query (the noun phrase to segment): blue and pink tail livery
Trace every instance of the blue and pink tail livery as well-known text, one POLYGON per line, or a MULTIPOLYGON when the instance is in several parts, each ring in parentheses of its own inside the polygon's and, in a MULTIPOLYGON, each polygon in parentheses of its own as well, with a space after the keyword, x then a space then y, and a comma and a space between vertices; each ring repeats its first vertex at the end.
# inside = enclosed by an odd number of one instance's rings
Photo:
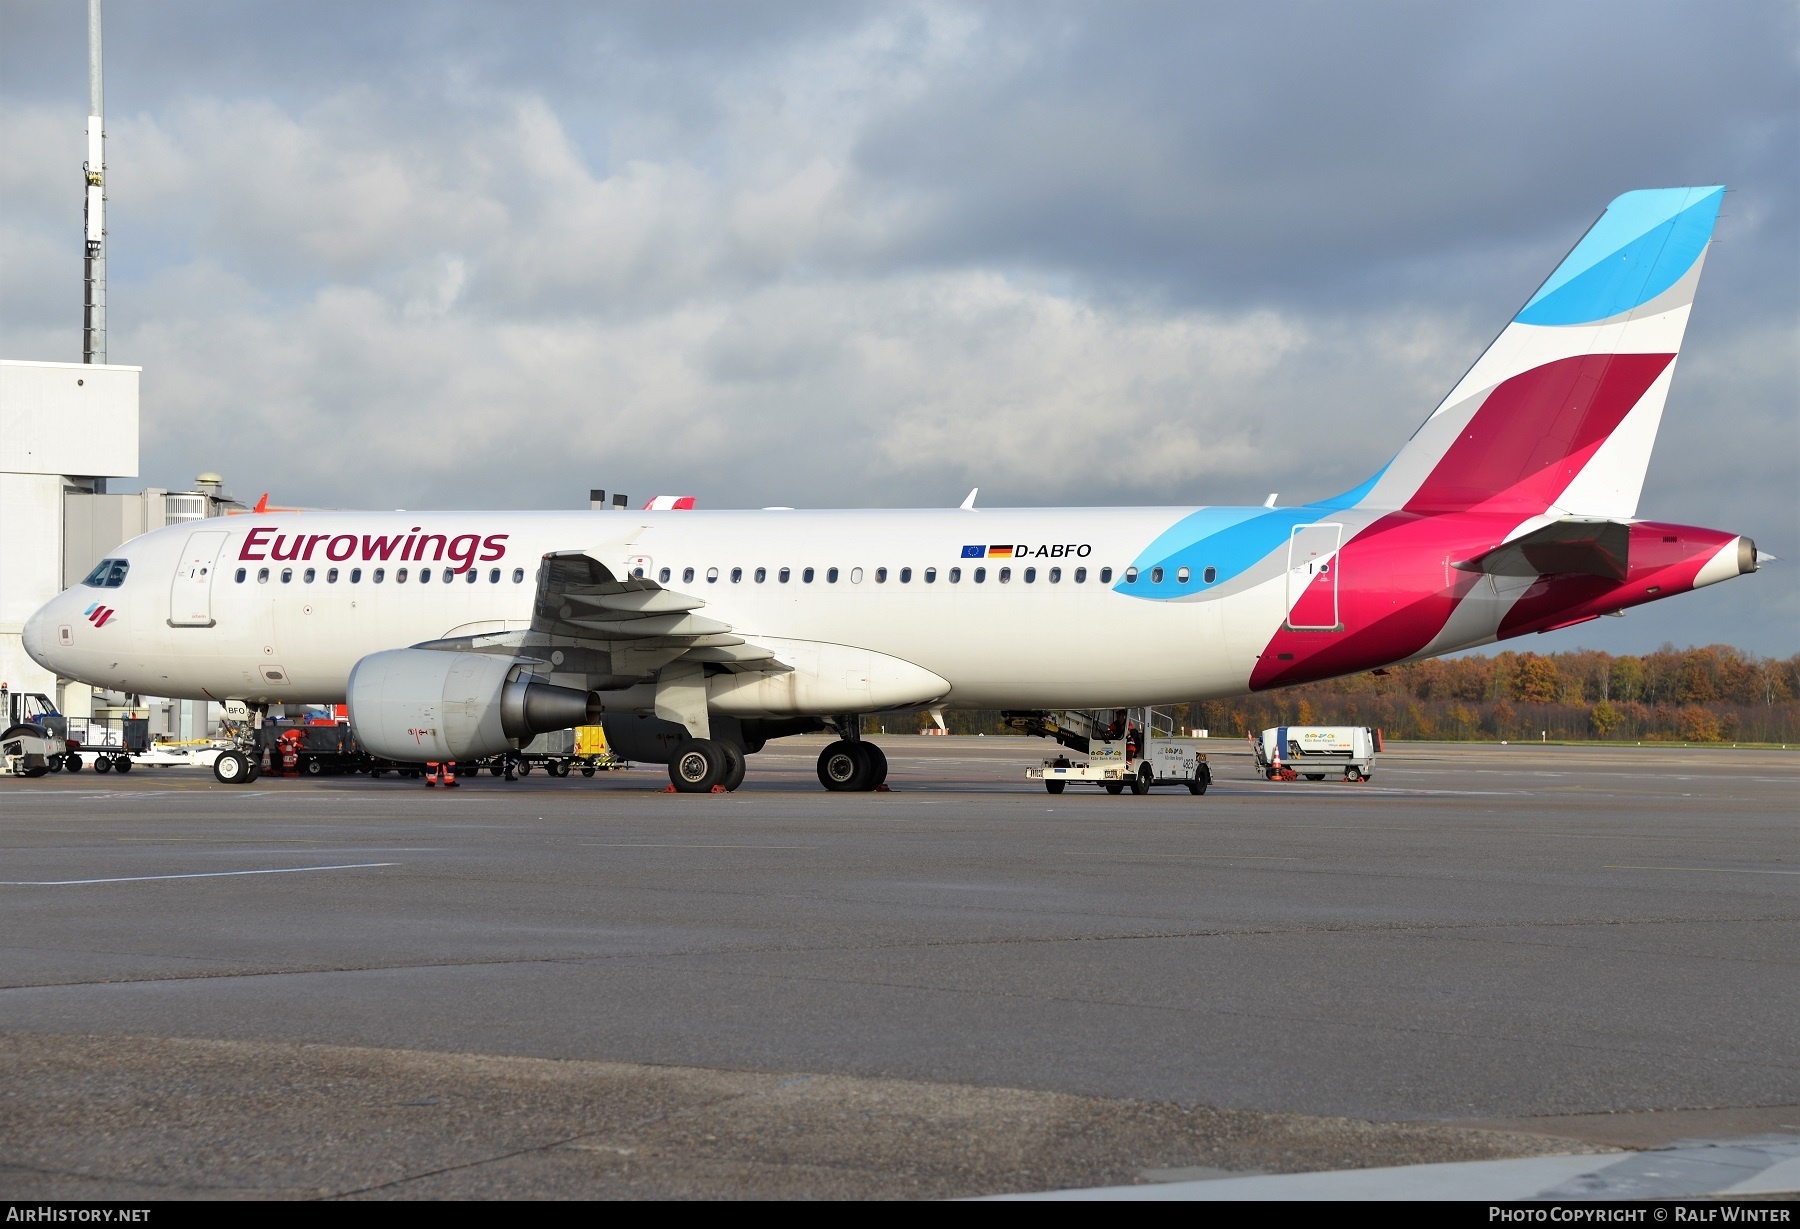
POLYGON ((1703 263, 1725 189, 1715 186, 1633 191, 1616 198, 1362 497, 1359 506, 1425 513, 1483 511, 1528 517, 1550 515, 1627 518, 1634 515, 1703 263))

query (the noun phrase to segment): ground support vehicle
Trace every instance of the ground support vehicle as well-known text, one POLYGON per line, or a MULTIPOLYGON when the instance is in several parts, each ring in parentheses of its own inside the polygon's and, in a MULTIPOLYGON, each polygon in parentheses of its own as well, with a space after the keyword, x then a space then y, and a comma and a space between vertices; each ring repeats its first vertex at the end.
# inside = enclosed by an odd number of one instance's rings
POLYGON ((147 718, 66 718, 67 746, 61 767, 69 771, 80 771, 86 762, 91 762, 94 771, 102 774, 113 771, 130 772, 134 764, 134 758, 148 751, 150 747, 147 718))
POLYGON ((1041 766, 1027 769, 1027 778, 1042 780, 1048 793, 1061 795, 1070 783, 1096 785, 1115 796, 1129 788, 1134 795, 1143 795, 1156 785, 1180 785, 1196 796, 1204 794, 1212 780, 1211 768, 1201 748, 1201 739, 1175 738, 1173 720, 1148 708, 1095 713, 1071 711, 1035 714, 1003 713, 1006 722, 1033 734, 1054 739, 1077 754, 1086 754, 1085 764, 1064 753, 1045 760, 1041 766))
POLYGON ((1383 749, 1381 731, 1362 727, 1312 727, 1292 726, 1266 729, 1259 735, 1248 735, 1256 765, 1267 779, 1289 781, 1301 779, 1321 781, 1330 775, 1340 775, 1345 782, 1356 783, 1371 778, 1374 756, 1383 749))
POLYGON ((313 776, 366 772, 374 767, 373 760, 357 741, 348 724, 339 722, 290 724, 276 721, 264 722, 260 734, 260 743, 270 775, 296 775, 313 776))
POLYGON ((0 684, 0 775, 37 777, 62 769, 68 746, 65 719, 57 712, 48 697, 40 693, 15 692, 0 684))
POLYGON ((592 777, 597 772, 629 767, 628 763, 609 750, 603 725, 577 727, 540 734, 519 750, 491 757, 475 765, 476 771, 485 766, 492 776, 505 775, 507 779, 528 775, 536 768, 541 768, 552 777, 566 777, 576 769, 585 777, 592 777))

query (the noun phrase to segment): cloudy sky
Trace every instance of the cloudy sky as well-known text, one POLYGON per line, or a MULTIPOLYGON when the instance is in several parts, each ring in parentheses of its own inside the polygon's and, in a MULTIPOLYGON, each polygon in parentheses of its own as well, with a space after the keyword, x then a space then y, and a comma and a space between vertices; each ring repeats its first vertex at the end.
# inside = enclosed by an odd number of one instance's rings
MULTIPOLYGON (((1350 487, 1385 462, 1613 195, 1630 188, 1720 182, 1731 186, 1639 514, 1747 532, 1792 563, 1682 599, 1533 642, 1542 649, 1723 641, 1785 656, 1800 642, 1800 20, 1788 2, 866 4, 248 3, 243 0, 108 0, 106 37, 112 361, 143 365, 144 483, 179 487, 216 468, 239 494, 320 506, 584 507, 588 487, 696 495, 711 506, 950 506, 979 484, 984 504, 1295 502, 1350 487)), ((78 360, 86 6, 71 0, 0 0, 0 355, 78 360)))

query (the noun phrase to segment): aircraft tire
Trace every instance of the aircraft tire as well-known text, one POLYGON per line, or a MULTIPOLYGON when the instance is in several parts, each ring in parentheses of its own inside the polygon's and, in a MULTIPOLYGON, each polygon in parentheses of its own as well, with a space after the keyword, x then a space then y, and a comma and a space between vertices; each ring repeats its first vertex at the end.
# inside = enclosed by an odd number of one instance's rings
POLYGON ((213 768, 215 779, 223 784, 232 785, 244 783, 251 778, 251 768, 249 759, 237 750, 223 751, 214 761, 213 768))
POLYGON ((853 745, 868 764, 868 775, 861 789, 871 792, 886 781, 889 769, 887 757, 878 745, 864 741, 860 741, 853 745))
POLYGON ((678 792, 695 793, 707 793, 721 783, 728 763, 723 749, 715 740, 690 738, 677 747, 668 769, 671 781, 678 792))
MULTIPOLYGON (((747 757, 744 751, 732 743, 723 741, 719 744, 725 755, 727 764, 719 783, 728 791, 734 791, 742 785, 747 769, 747 757)), ((591 777, 595 770, 591 765, 583 768, 584 774, 591 777)))
POLYGON ((856 792, 862 790, 871 764, 870 760, 857 752, 856 745, 846 740, 840 740, 827 746, 820 754, 817 766, 818 779, 826 789, 833 792, 856 792))

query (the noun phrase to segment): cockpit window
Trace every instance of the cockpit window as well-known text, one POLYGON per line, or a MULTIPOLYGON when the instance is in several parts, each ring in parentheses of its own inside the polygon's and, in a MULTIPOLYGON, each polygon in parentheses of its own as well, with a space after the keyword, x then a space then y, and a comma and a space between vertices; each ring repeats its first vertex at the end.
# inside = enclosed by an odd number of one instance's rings
POLYGON ((81 583, 85 586, 115 588, 122 586, 129 568, 129 561, 121 559, 102 559, 81 583))

